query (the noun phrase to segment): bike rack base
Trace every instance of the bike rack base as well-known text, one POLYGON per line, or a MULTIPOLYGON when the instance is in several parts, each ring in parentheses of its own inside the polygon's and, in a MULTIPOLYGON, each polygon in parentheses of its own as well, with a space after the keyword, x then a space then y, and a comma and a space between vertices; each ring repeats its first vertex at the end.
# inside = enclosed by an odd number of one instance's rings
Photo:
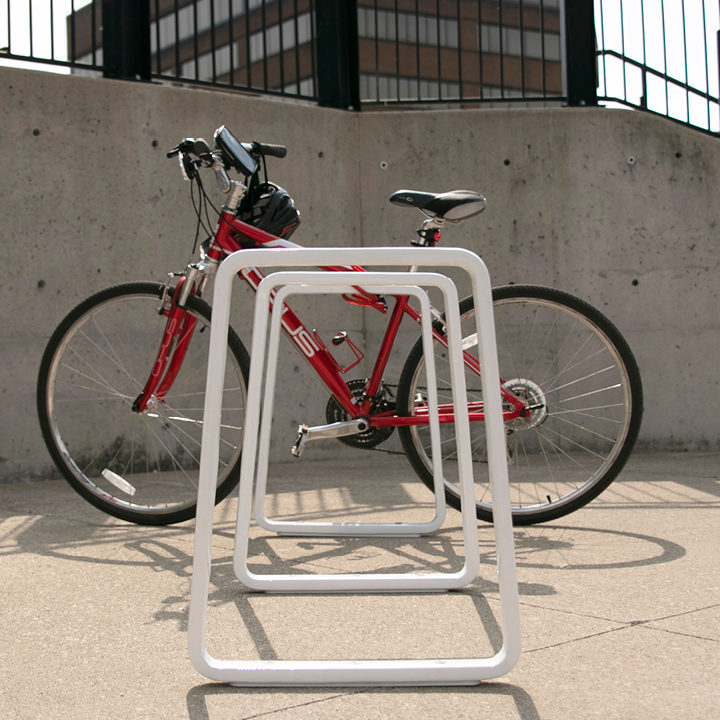
MULTIPOLYGON (((498 583, 500 591, 503 645, 493 657, 462 659, 312 661, 302 660, 221 660, 210 656, 205 646, 211 562, 213 512, 217 474, 222 381, 226 357, 226 341, 232 283, 235 273, 244 267, 350 266, 360 262, 364 265, 394 266, 449 267, 464 269, 471 277, 479 342, 479 362, 483 378, 499 378, 489 276, 483 262, 470 251, 448 248, 315 248, 305 249, 242 250, 229 256, 219 267, 215 285, 202 442, 187 650, 196 669, 210 679, 240 686, 334 686, 469 685, 503 675, 513 668, 520 654, 519 609, 501 401, 498 384, 489 381, 484 387, 485 414, 490 482, 492 488, 498 583)), ((254 430, 247 413, 246 419, 237 525, 243 537, 249 528, 261 389, 250 383, 247 408, 254 413, 254 430)), ((468 546, 466 517, 472 513, 474 540, 477 544, 470 452, 469 422, 465 413, 455 412, 458 448, 464 537, 468 546)), ((396 577, 357 575, 346 588, 334 587, 333 592, 348 590, 372 592, 398 586, 396 577)), ((462 392, 453 384, 455 410, 466 404, 463 372, 457 380, 462 392), (458 404, 456 393, 463 396, 458 404)), ((448 337, 461 338, 458 314, 448 313, 448 337)), ((309 590, 292 576, 290 591, 309 590)), ((236 556, 246 541, 236 536, 236 556)), ((411 285, 414 280, 406 275, 399 285, 411 285)), ((460 354, 460 348, 450 344, 450 353, 460 354)), ((355 284, 361 284, 361 276, 355 275, 355 284)), ((321 583, 312 590, 324 591, 321 583)))

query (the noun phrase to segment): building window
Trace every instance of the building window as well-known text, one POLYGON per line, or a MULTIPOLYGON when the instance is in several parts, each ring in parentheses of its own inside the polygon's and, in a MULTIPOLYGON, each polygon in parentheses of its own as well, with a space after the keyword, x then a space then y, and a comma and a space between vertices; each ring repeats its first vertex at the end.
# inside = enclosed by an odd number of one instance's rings
POLYGON ((390 100, 413 101, 421 100, 428 101, 445 100, 450 101, 460 99, 460 85, 456 83, 433 80, 424 80, 412 77, 379 76, 366 74, 360 74, 360 88, 361 100, 378 101, 390 100))
POLYGON ((267 57, 280 53, 281 49, 284 51, 311 41, 312 37, 312 18, 310 12, 299 14, 296 18, 287 20, 282 23, 282 44, 281 40, 281 26, 277 24, 267 27, 264 31, 256 32, 250 36, 250 61, 255 62, 267 57))
POLYGON ((552 61, 561 61, 560 35, 555 34, 543 33, 533 30, 526 30, 522 33, 518 28, 502 27, 494 25, 483 25, 479 27, 481 52, 507 55, 552 61))
POLYGON ((315 84, 313 78, 305 78, 307 79, 301 80, 299 84, 296 82, 288 84, 283 88, 283 92, 290 94, 308 97, 313 97, 315 93, 315 84))
POLYGON ((419 15, 360 7, 358 11, 358 33, 360 37, 372 38, 378 40, 395 41, 452 48, 458 48, 459 42, 458 22, 455 20, 426 15, 419 15))
POLYGON ((247 11, 252 11, 262 6, 263 0, 199 0, 179 9, 177 13, 172 12, 151 23, 151 53, 157 53, 159 25, 159 50, 164 50, 211 29, 212 25, 213 13, 216 27, 228 21, 231 16, 234 18, 245 14, 247 1, 247 11), (211 1, 213 5, 211 14, 211 1))
POLYGON ((226 45, 218 48, 214 51, 215 61, 215 71, 213 74, 213 51, 202 54, 197 57, 197 74, 196 67, 195 58, 189 60, 182 63, 181 70, 181 76, 187 78, 194 78, 200 81, 214 81, 219 77, 230 73, 231 69, 231 65, 237 68, 237 44, 232 45, 233 56, 231 64, 231 45, 226 45))

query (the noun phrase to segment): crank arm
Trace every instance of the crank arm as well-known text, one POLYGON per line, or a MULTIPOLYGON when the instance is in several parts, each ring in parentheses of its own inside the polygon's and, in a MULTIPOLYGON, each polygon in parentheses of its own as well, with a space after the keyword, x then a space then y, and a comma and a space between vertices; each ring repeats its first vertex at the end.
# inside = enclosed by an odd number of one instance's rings
POLYGON ((324 425, 310 427, 304 424, 299 426, 297 439, 291 449, 291 454, 295 457, 299 458, 303 453, 305 444, 310 441, 324 439, 329 439, 359 434, 369 429, 369 421, 365 418, 355 418, 355 419, 324 425))

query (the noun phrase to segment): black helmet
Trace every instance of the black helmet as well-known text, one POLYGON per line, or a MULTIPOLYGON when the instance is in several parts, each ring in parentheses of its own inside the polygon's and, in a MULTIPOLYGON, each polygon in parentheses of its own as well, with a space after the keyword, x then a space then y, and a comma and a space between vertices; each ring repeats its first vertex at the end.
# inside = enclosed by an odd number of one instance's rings
POLYGON ((279 237, 288 238, 300 223, 300 213, 296 208, 290 195, 281 187, 269 182, 256 184, 249 192, 243 203, 244 209, 238 215, 239 219, 279 237))

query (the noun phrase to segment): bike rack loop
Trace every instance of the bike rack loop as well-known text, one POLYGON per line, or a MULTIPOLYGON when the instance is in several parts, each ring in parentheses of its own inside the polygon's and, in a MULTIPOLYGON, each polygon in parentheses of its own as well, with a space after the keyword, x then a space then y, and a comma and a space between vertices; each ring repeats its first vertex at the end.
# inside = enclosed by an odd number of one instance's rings
MULTIPOLYGON (((250 358, 258 355, 260 367, 258 374, 262 379, 262 360, 264 353, 264 331, 269 313, 270 298, 275 288, 280 287, 271 303, 277 311, 272 313, 264 398, 262 402, 262 421, 259 428, 259 444, 255 485, 254 513, 256 522, 265 529, 282 534, 322 536, 341 536, 416 537, 431 533, 440 528, 444 520, 446 508, 444 497, 439 423, 437 413, 437 390, 435 382, 428 380, 428 391, 435 499, 435 516, 425 523, 328 523, 300 521, 276 521, 266 517, 264 503, 266 494, 269 442, 272 418, 282 310, 286 297, 291 294, 340 294, 352 292, 351 284, 357 284, 357 273, 317 272, 277 272, 265 278, 257 290, 256 305, 262 317, 254 325, 253 337, 259 336, 256 346, 254 339, 250 358), (341 280, 349 285, 337 285, 341 280)), ((423 348, 428 364, 428 378, 435 378, 431 331, 432 325, 429 297, 418 285, 433 284, 437 276, 415 274, 413 278, 414 286, 378 286, 373 283, 373 290, 380 294, 406 294, 415 296, 421 305, 423 348)), ((382 278, 380 273, 369 273, 374 277, 382 278)), ((362 286, 368 285, 364 273, 362 286)))
MULTIPOLYGON (((280 575, 251 573, 247 567, 252 479, 257 457, 256 496, 261 502, 264 497, 275 368, 279 344, 271 341, 279 337, 279 313, 273 312, 273 331, 268 352, 268 375, 264 397, 271 400, 263 409, 263 423, 256 422, 264 364, 265 330, 271 294, 276 286, 289 282, 288 291, 295 284, 311 283, 322 292, 335 286, 338 293, 348 293, 357 282, 357 272, 313 272, 307 273, 283 272, 270 275, 259 286, 256 298, 248 400, 246 404, 246 424, 249 428, 244 435, 243 453, 247 453, 241 467, 241 485, 235 548, 235 573, 243 584, 250 588, 270 592, 344 592, 354 590, 377 591, 434 591, 465 586, 476 577, 479 567, 479 550, 477 542, 477 522, 475 517, 470 452, 465 453, 459 462, 466 463, 459 471, 467 480, 463 506, 463 535, 465 562, 462 569, 456 573, 394 574, 294 574, 280 575), (259 453, 257 449, 258 432, 261 439, 259 453)), ((424 344, 428 354, 427 381, 433 392, 431 410, 433 422, 431 426, 436 503, 441 502, 444 511, 443 479, 440 458, 440 437, 432 352, 431 319, 426 293, 406 284, 409 273, 384 273, 364 272, 360 285, 383 292, 398 292, 425 296, 427 321, 423 323, 424 344)), ((458 300, 454 285, 441 274, 412 273, 412 281, 418 284, 439 287, 445 296, 446 305, 453 308, 459 328, 458 300)), ((457 388, 456 407, 465 394, 462 356, 458 344, 450 344, 452 387, 457 388)), ((392 525, 366 523, 339 534, 359 536, 373 535, 380 536, 396 535, 392 525)), ((402 535, 428 533, 427 524, 405 523, 398 526, 402 535)), ((438 512, 429 527, 436 529, 443 520, 442 513, 438 512)), ((336 523, 324 526, 330 532, 339 528, 336 523)), ((280 298, 276 298, 274 307, 282 308, 280 298)), ((307 523, 299 523, 300 529, 307 529, 307 523)))
MULTIPOLYGON (((308 661, 296 660, 220 660, 212 657, 204 646, 211 563, 213 509, 217 471, 222 380, 226 358, 226 341, 232 281, 241 267, 284 267, 372 265, 389 266, 455 267, 465 270, 471 278, 479 343, 479 362, 483 377, 499 377, 495 343, 490 282, 485 264, 472 252, 455 248, 296 248, 242 251, 231 254, 219 267, 215 286, 202 443, 188 637, 188 652, 196 669, 210 679, 245 686, 451 685, 472 684, 507 673, 516 663, 520 653, 519 609, 501 403, 499 386, 491 382, 484 389, 489 476, 492 491, 498 580, 500 590, 503 645, 493 657, 461 659, 308 661)), ((455 412, 464 528, 466 516, 472 511, 475 526, 468 420, 464 413, 455 412)), ((250 442, 243 445, 243 468, 254 466, 257 449, 248 433, 253 418, 256 432, 259 418, 260 389, 250 384, 245 423, 250 442)), ((237 525, 249 525, 253 477, 242 471, 237 525)), ((451 350, 457 337, 456 360, 460 357, 459 343, 460 333, 458 313, 449 308, 447 323, 451 350)), ((393 283, 402 286, 413 285, 413 273, 405 273, 393 283)), ((453 399, 457 409, 466 403, 458 403, 458 389, 453 381, 453 399)), ((372 575, 364 589, 371 591, 372 575)), ((458 384, 465 384, 460 371, 458 384)), ((362 278, 355 274, 354 285, 362 278)))

